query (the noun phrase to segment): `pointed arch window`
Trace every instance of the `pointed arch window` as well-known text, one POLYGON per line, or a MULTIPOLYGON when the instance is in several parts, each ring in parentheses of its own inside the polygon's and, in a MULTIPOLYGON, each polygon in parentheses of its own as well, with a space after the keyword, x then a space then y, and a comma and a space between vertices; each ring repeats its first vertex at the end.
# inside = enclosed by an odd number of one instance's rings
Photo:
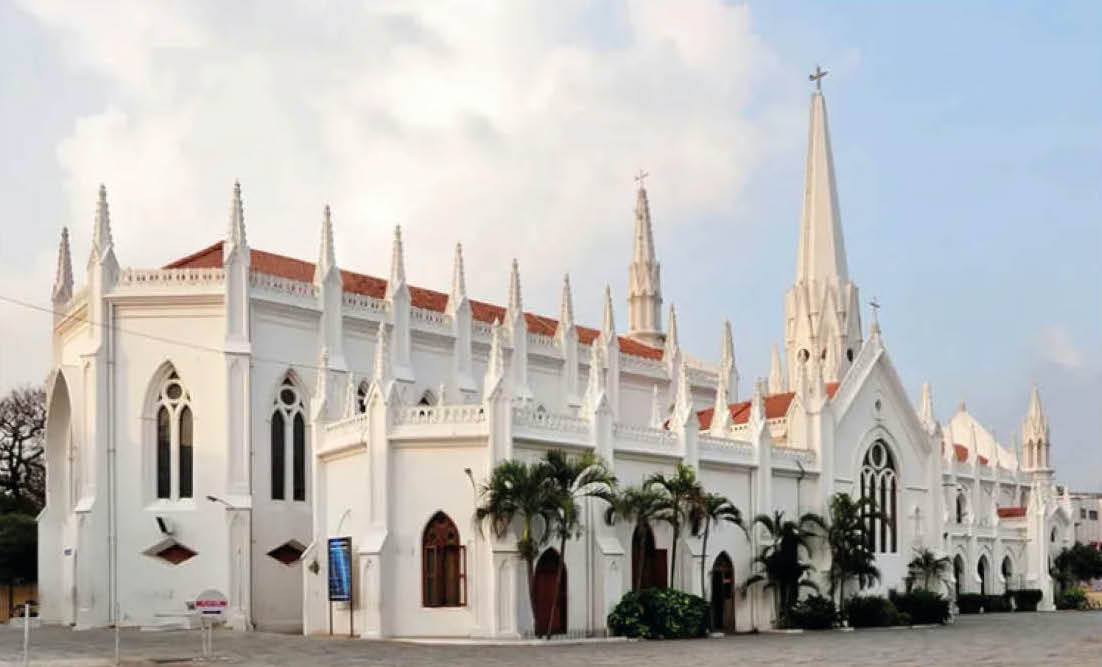
POLYGON ((453 521, 444 512, 437 512, 429 521, 424 531, 422 541, 423 591, 423 607, 457 607, 466 605, 466 558, 465 547, 461 545, 458 531, 453 521))
POLYGON ((306 501, 306 467, 307 453, 305 411, 305 403, 300 390, 288 376, 282 383, 274 401, 270 430, 271 500, 286 500, 289 490, 292 501, 306 501), (287 468, 288 460, 290 464, 290 479, 288 479, 287 468))
POLYGON ((189 395, 175 369, 170 368, 159 386, 155 403, 155 490, 157 499, 191 499, 194 494, 194 419, 189 395))
POLYGON ((369 389, 369 385, 366 381, 360 383, 357 389, 356 396, 356 408, 359 414, 364 414, 367 410, 367 400, 369 389))
POLYGON ((864 458, 860 475, 861 497, 872 500, 880 516, 871 515, 866 517, 868 532, 869 548, 876 553, 895 553, 897 549, 897 529, 896 525, 898 492, 896 467, 890 451, 882 440, 877 440, 869 448, 864 458))

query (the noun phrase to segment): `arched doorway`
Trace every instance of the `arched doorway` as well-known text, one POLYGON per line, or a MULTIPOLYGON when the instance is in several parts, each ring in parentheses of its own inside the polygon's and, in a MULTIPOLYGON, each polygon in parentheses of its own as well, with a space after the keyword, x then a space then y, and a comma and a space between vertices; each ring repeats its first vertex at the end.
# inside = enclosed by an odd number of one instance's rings
POLYGON ((962 583, 964 572, 964 562, 962 557, 958 554, 954 559, 953 563, 955 587, 955 596, 958 598, 962 591, 962 583))
POLYGON ((653 530, 648 524, 641 524, 636 526, 632 540, 632 590, 641 590, 652 587, 667 588, 667 550, 656 548, 653 530))
POLYGON ((721 552, 716 558, 713 565, 711 576, 711 594, 712 628, 717 631, 728 632, 735 632, 734 568, 731 560, 726 552, 721 552))
POLYGON ((1005 584, 1005 590, 1008 591, 1012 590, 1011 584, 1013 575, 1013 567, 1012 562, 1009 556, 1004 556, 1001 567, 1002 574, 1005 584))
POLYGON ((548 632, 548 622, 552 614, 552 606, 554 605, 554 617, 550 623, 550 634, 564 633, 567 626, 568 587, 567 582, 567 569, 563 568, 562 577, 559 587, 559 596, 557 602, 554 595, 556 579, 558 575, 560 559, 559 553, 553 548, 547 548, 538 560, 535 572, 535 634, 542 634, 548 632))
POLYGON ((987 581, 988 563, 986 556, 981 556, 977 565, 977 572, 980 582, 979 592, 983 595, 988 593, 987 581))

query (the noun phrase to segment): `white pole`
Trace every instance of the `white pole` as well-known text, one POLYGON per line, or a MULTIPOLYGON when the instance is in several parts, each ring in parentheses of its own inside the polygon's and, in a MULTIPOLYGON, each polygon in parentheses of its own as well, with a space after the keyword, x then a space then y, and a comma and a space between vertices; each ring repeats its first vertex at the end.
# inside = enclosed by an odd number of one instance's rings
POLYGON ((30 628, 29 619, 29 603, 24 603, 24 618, 23 647, 23 662, 24 666, 29 665, 29 632, 30 628))
POLYGON ((114 631, 114 639, 115 643, 114 648, 114 663, 116 666, 120 665, 120 623, 121 621, 120 606, 116 600, 115 626, 114 631))

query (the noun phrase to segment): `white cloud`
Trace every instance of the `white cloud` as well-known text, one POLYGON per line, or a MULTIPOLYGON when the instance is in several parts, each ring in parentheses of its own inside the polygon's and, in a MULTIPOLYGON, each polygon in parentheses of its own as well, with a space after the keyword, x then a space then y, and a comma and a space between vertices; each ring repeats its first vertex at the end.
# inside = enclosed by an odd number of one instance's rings
POLYGON ((60 36, 70 63, 101 78, 109 106, 77 120, 56 151, 66 179, 77 265, 83 265, 97 183, 108 184, 117 253, 123 265, 152 266, 198 249, 224 234, 230 183, 242 179, 251 245, 313 260, 322 204, 333 204, 339 262, 347 268, 385 276, 391 225, 403 224, 410 279, 416 284, 447 289, 452 245, 463 241, 474 296, 502 300, 509 256, 520 258, 527 306, 554 314, 562 272, 572 271, 581 314, 595 315, 604 283, 622 284, 630 251, 633 172, 643 166, 649 171, 652 209, 662 229, 689 228, 700 216, 733 216, 740 188, 776 141, 800 141, 802 104, 767 101, 760 109, 788 108, 795 130, 790 137, 766 136, 783 123, 772 110, 750 120, 745 108, 769 92, 792 95, 795 89, 761 86, 780 69, 768 47, 754 34, 749 9, 719 1, 602 3, 402 2, 352 3, 303 0, 274 7, 269 3, 34 2, 25 9, 60 36))
POLYGON ((1039 353, 1042 360, 1071 369, 1082 369, 1086 362, 1085 354, 1074 341, 1070 330, 1066 325, 1055 324, 1042 327, 1039 337, 1039 353))

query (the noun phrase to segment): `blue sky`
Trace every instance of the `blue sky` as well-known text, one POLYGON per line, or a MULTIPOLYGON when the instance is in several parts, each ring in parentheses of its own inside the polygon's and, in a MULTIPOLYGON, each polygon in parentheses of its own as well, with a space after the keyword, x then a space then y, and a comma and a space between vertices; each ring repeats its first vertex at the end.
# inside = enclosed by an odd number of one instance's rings
MULTIPOLYGON (((8 221, 0 229, 0 294, 46 303, 59 228, 71 225, 78 282, 86 255, 96 183, 108 183, 121 264, 153 267, 203 246, 223 232, 231 181, 241 177, 252 244, 312 260, 322 203, 334 204, 339 262, 353 269, 385 276, 390 227, 403 223, 412 282, 445 289, 453 242, 463 240, 475 296, 502 301, 509 257, 519 257, 528 308, 555 315, 562 272, 571 272, 580 317, 597 322, 604 282, 623 300, 631 239, 632 173, 647 167, 666 297, 678 304, 683 342, 699 357, 718 357, 722 318, 732 319, 743 382, 767 372, 769 345, 781 335, 783 293, 793 279, 807 121, 807 72, 823 63, 850 270, 866 301, 877 295, 888 347, 913 399, 923 379, 932 383, 938 417, 947 418, 961 400, 1006 441, 1025 415, 1031 382, 1038 383, 1050 415, 1058 475, 1077 488, 1099 488, 1102 480, 1102 292, 1102 4, 1081 2, 830 2, 542 3, 528 5, 380 3, 369 8, 302 0, 273 13, 265 3, 0 3, 0 194, 8 221)), ((0 305, 0 386, 42 379, 49 366, 48 318, 0 305)))

